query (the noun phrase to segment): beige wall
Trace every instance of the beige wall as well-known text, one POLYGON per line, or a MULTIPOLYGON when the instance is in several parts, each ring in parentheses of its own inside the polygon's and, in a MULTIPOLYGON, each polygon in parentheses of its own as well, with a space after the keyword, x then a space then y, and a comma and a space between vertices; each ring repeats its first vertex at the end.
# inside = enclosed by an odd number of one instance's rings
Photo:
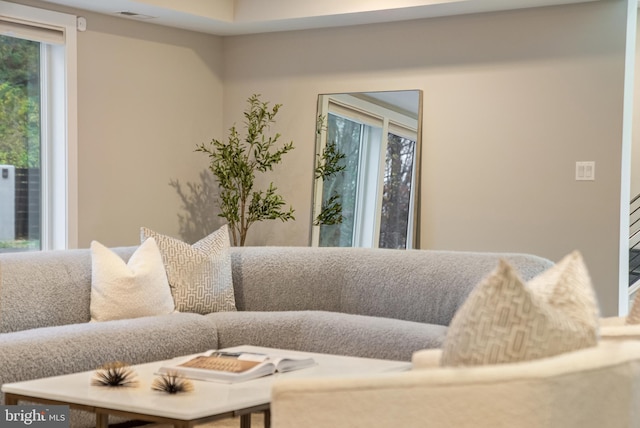
MULTIPOLYGON (((20 1, 19 3, 81 15, 87 18, 87 32, 78 32, 78 174, 78 246, 87 247, 93 239, 111 246, 135 244, 139 242, 139 227, 147 226, 163 233, 193 241, 207 233, 198 228, 192 232, 179 216, 190 218, 170 180, 179 180, 188 195, 187 183, 200 183, 200 174, 208 164, 203 154, 194 152, 197 143, 208 141, 222 131, 222 38, 214 36, 65 8, 33 1, 20 1)), ((210 206, 209 232, 220 222, 210 206)))
MULTIPOLYGON (((640 66, 636 64, 635 71, 634 97, 633 120, 633 141, 631 159, 632 159, 631 168, 630 198, 632 198, 639 194, 640 194, 640 66)), ((636 34, 636 62, 637 64, 640 57, 640 30, 636 34)), ((640 18, 640 11, 638 14, 638 18, 640 18)))
MULTIPOLYGON (((79 196, 79 227, 80 245, 85 246, 94 238, 113 246, 138 242, 138 228, 143 225, 173 236, 186 235, 181 231, 179 215, 186 215, 175 188, 168 184, 177 179, 184 185, 199 182, 199 173, 207 168, 206 156, 194 152, 197 143, 205 142, 221 132, 223 85, 221 75, 221 38, 212 36, 94 15, 87 18, 90 30, 79 34, 79 196)), ((192 241, 205 235, 203 231, 197 236, 182 236, 192 241)))
POLYGON ((266 99, 285 104, 277 129, 298 146, 275 174, 276 183, 297 211, 297 222, 257 224, 249 237, 249 244, 308 245, 309 237, 316 101, 318 93, 407 89, 424 90, 421 248, 437 249, 530 252, 557 260, 575 248, 583 252, 594 280, 604 314, 611 315, 618 311, 619 216, 626 1, 603 1, 594 3, 376 25, 224 38, 225 128, 239 119, 247 95, 261 92, 266 99), (596 182, 575 182, 575 161, 596 160, 596 182))
MULTIPOLYGON (((249 245, 309 245, 316 101, 318 93, 407 89, 424 90, 424 118, 421 247, 435 249, 530 252, 556 260, 575 248, 584 252, 605 316, 618 311, 619 216, 626 1, 608 0, 583 4, 385 24, 221 38, 84 12, 89 30, 79 34, 79 246, 87 246, 93 238, 109 245, 135 244, 140 225, 193 241, 205 232, 184 233, 179 216, 188 216, 170 180, 196 184, 207 163, 202 154, 192 153, 196 143, 226 136, 226 128, 241 120, 247 96, 261 92, 264 99, 284 104, 275 129, 297 145, 272 176, 285 198, 296 210, 296 222, 263 222, 250 230, 249 245), (576 160, 597 161, 596 182, 576 182, 573 177, 576 160)), ((37 0, 20 0, 25 4, 38 5, 37 0)))

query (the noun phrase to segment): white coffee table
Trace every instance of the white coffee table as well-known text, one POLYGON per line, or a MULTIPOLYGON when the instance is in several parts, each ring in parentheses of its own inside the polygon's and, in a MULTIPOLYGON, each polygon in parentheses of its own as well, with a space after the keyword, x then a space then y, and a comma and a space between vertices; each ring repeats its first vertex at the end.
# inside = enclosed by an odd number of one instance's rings
POLYGON ((224 350, 232 352, 285 353, 292 355, 311 355, 317 364, 313 367, 286 373, 272 375, 249 381, 231 384, 193 380, 194 388, 192 392, 174 395, 152 390, 150 386, 162 361, 133 366, 138 375, 139 385, 134 388, 115 388, 92 386, 91 381, 95 371, 84 372, 20 382, 4 384, 1 389, 5 394, 5 404, 13 405, 21 401, 60 405, 96 413, 96 428, 107 428, 109 415, 122 416, 126 418, 174 425, 180 428, 192 427, 197 424, 229 417, 241 416, 241 427, 250 427, 251 413, 265 411, 265 426, 269 425, 269 409, 272 384, 277 378, 355 376, 370 373, 408 370, 411 364, 407 362, 350 357, 313 353, 299 352, 245 345, 224 350))

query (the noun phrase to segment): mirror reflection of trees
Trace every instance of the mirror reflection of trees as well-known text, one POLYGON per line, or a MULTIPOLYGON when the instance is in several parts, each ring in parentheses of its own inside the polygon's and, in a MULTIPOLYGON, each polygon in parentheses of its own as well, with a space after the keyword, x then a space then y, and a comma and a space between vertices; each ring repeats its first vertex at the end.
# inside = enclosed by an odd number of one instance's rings
POLYGON ((313 207, 312 245, 323 246, 347 246, 397 248, 417 248, 416 232, 417 206, 415 202, 419 171, 416 165, 419 161, 419 134, 421 90, 320 95, 318 105, 318 123, 316 127, 316 154, 315 187, 313 207))
POLYGON ((320 246, 338 246, 347 247, 353 245, 353 232, 355 216, 361 140, 362 136, 362 126, 357 123, 329 113, 327 128, 327 140, 334 143, 338 152, 344 155, 343 162, 344 169, 338 174, 332 176, 323 183, 323 202, 339 194, 339 200, 342 208, 341 213, 342 221, 338 224, 320 225, 320 246))
POLYGON ((389 133, 388 138, 381 212, 379 247, 384 248, 407 248, 407 231, 409 226, 415 147, 416 141, 389 133))

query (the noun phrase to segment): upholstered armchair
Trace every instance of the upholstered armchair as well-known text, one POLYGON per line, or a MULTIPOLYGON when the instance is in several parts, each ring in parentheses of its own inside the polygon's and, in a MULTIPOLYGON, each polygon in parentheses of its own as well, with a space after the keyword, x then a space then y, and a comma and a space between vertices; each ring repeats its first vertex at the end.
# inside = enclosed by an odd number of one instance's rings
POLYGON ((439 367, 441 350, 418 351, 413 357, 413 370, 407 372, 329 379, 280 379, 274 383, 272 398, 272 423, 274 428, 296 428, 304 426, 319 428, 401 428, 592 428, 623 428, 640 427, 640 341, 601 341, 597 346, 532 361, 469 367, 439 367))
POLYGON ((600 319, 600 334, 601 340, 640 340, 640 324, 626 324, 627 317, 609 317, 600 319))

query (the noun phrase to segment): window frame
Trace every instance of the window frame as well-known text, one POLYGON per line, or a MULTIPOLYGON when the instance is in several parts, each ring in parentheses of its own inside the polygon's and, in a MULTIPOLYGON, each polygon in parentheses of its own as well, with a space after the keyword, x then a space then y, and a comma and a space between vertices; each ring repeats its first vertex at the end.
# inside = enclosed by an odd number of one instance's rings
POLYGON ((42 81, 50 82, 42 93, 41 110, 43 114, 41 121, 41 173, 42 177, 41 220, 41 250, 77 248, 78 242, 78 123, 77 92, 77 16, 8 2, 0 0, 0 21, 18 22, 22 26, 31 27, 34 31, 27 34, 7 34, 5 35, 41 42, 42 52, 47 54, 41 59, 42 81), (53 30, 63 33, 61 44, 53 41, 45 35, 53 30), (43 32, 42 36, 37 35, 40 28, 43 32))

